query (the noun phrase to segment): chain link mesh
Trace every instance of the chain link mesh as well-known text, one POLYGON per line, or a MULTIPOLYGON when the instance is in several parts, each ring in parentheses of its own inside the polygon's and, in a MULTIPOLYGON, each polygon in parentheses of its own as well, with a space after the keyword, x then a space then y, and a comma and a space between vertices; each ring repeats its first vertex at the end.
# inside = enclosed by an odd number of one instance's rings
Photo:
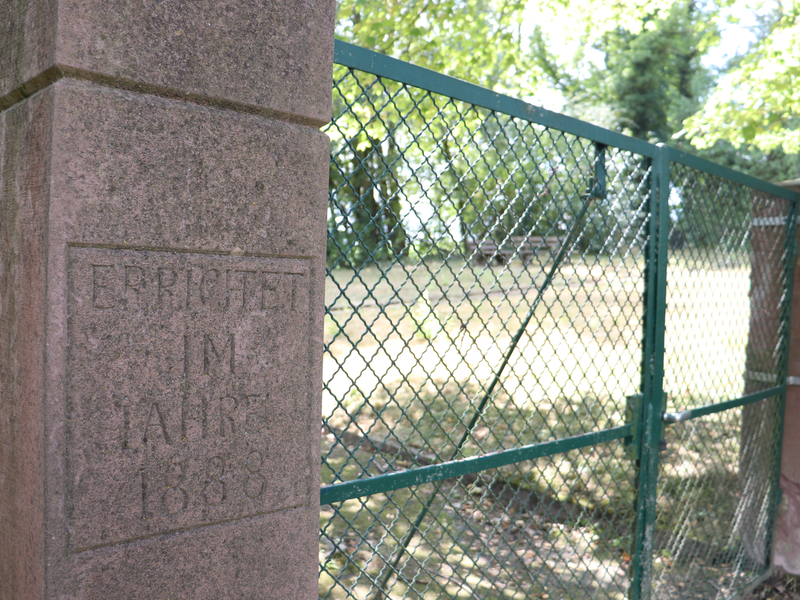
MULTIPOLYGON (((649 165, 643 158, 469 104, 350 69, 337 68, 333 101, 337 115, 327 132, 332 137, 324 404, 323 481, 328 484, 571 436, 625 423, 625 397, 639 391, 649 165), (529 311, 533 315, 495 388, 490 384, 529 311)), ((621 444, 616 442, 460 478, 325 506, 322 515, 320 596, 327 598, 436 598, 625 597, 632 517, 634 472, 621 444), (404 541, 420 516, 419 533, 403 552, 404 541)))
POLYGON ((671 223, 669 245, 664 389, 669 393, 669 409, 677 411, 738 397, 777 385, 781 360, 779 339, 780 325, 785 321, 786 269, 786 219, 791 207, 791 202, 680 164, 671 166, 671 223))
MULTIPOLYGON (((334 67, 334 119, 325 132, 331 137, 324 365, 322 479, 327 486, 604 430, 631 422, 629 400, 642 391, 645 286, 650 227, 651 161, 642 156, 360 70, 334 67)), ((626 442, 616 440, 468 475, 323 505, 320 520, 320 599, 539 598, 625 598, 629 593, 637 503, 637 462, 626 442)), ((725 401, 775 386, 780 374, 779 338, 785 306, 785 232, 763 236, 752 233, 753 219, 786 216, 790 202, 675 164, 671 176, 665 387, 668 411, 725 401)), ((659 478, 653 577, 647 586, 657 598, 725 598, 763 570, 768 541, 764 535, 771 517, 781 399, 772 399, 668 427, 659 478)))
POLYGON ((628 583, 629 547, 633 521, 633 472, 619 441, 548 458, 516 464, 512 470, 486 470, 477 475, 351 500, 322 508, 320 597, 331 598, 547 598, 625 598, 628 583), (427 516, 396 567, 392 566, 417 515, 434 498, 427 516), (394 575, 383 584, 387 571, 394 575), (586 465, 592 465, 595 473, 589 473, 586 465))
POLYGON ((771 398, 758 403, 758 409, 764 419, 743 438, 743 408, 730 410, 669 427, 666 432, 667 450, 662 454, 659 474, 653 578, 653 600, 675 599, 720 600, 734 597, 751 582, 766 571, 768 558, 768 534, 774 510, 772 503, 776 485, 774 473, 779 464, 778 432, 773 427, 779 416, 780 398, 771 398), (766 471, 755 471, 756 464, 766 471))
MULTIPOLYGON (((781 342, 787 315, 787 223, 791 202, 676 163, 671 168, 672 209, 668 274, 664 387, 670 412, 689 409, 761 392, 779 385, 783 369, 785 348, 781 342)), ((655 598, 728 599, 767 569, 769 558, 769 534, 780 458, 781 399, 777 396, 666 428, 667 444, 659 472, 653 589, 655 598)))

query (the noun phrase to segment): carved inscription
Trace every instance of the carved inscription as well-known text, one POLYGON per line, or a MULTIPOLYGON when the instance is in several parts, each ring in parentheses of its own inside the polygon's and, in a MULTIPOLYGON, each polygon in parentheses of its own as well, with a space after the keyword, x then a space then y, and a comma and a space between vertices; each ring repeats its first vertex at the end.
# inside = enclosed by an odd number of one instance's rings
POLYGON ((204 268, 189 264, 180 270, 170 266, 154 266, 150 268, 137 264, 110 264, 92 263, 91 268, 91 309, 105 311, 202 310, 230 313, 240 312, 289 310, 296 312, 303 301, 297 288, 303 285, 304 273, 292 270, 290 266, 265 266, 259 269, 215 268, 204 268))
POLYGON ((306 261, 147 251, 71 248, 69 269, 68 490, 72 547, 75 551, 251 516, 304 504, 309 490, 297 490, 292 481, 308 466, 308 271, 306 261))

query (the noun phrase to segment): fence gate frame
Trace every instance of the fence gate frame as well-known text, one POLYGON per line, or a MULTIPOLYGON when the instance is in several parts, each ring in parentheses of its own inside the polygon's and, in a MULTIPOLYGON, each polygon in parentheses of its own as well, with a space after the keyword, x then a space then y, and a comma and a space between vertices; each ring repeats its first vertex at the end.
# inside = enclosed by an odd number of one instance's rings
MULTIPOLYGON (((635 523, 632 548, 629 599, 648 600, 652 597, 653 569, 661 447, 665 429, 671 425, 751 405, 775 397, 778 422, 782 426, 785 401, 791 305, 798 211, 800 194, 728 169, 665 145, 654 145, 585 123, 464 82, 337 40, 335 44, 334 64, 449 98, 587 139, 595 145, 594 188, 586 197, 587 207, 595 194, 603 195, 606 183, 605 153, 608 146, 637 153, 648 160, 649 195, 648 202, 649 215, 644 278, 641 383, 640 393, 628 398, 630 420, 621 425, 559 439, 511 448, 467 458, 457 458, 457 451, 450 460, 322 486, 319 501, 324 506, 375 494, 454 478, 616 440, 625 440, 637 469, 635 523), (724 401, 669 412, 666 405, 665 364, 670 248, 670 219, 671 169, 685 167, 770 196, 790 201, 790 210, 771 226, 783 229, 782 283, 777 325, 776 371, 770 387, 724 401)), ((378 588, 386 587, 437 494, 438 487, 407 532, 402 547, 391 567, 383 569, 378 588)), ((779 479, 781 440, 777 440, 777 466, 769 476, 771 483, 766 548, 770 548, 776 510, 780 498, 779 479)), ((515 348, 518 339, 513 341, 461 440, 459 449, 473 428, 515 348)), ((557 252, 541 294, 560 266, 568 247, 565 241, 557 252)), ((753 217, 753 227, 763 225, 753 217)), ((525 331, 527 320, 518 333, 525 331)))

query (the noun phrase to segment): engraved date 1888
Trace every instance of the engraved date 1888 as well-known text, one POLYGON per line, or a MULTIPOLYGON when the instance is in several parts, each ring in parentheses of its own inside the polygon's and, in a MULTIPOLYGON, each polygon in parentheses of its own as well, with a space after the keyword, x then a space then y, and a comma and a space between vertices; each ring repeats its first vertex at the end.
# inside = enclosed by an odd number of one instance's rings
POLYGON ((264 457, 261 451, 252 450, 245 457, 231 458, 220 455, 206 459, 202 469, 197 471, 197 477, 192 476, 195 470, 191 469, 190 458, 171 463, 162 473, 149 473, 144 467, 140 471, 142 520, 152 518, 154 509, 169 517, 179 516, 189 507, 190 503, 199 502, 208 507, 220 506, 230 499, 233 494, 238 494, 252 500, 261 499, 266 487, 266 478, 263 473, 264 457))

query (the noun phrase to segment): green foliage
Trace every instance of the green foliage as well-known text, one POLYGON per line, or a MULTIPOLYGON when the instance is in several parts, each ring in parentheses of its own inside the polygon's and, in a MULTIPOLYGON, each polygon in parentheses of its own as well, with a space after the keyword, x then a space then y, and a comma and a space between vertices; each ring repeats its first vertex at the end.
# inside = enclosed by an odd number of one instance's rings
POLYGON ((523 51, 520 27, 522 16, 527 0, 341 0, 337 6, 337 37, 360 46, 493 89, 498 87, 517 90, 526 89, 525 79, 531 79, 530 66, 523 51))
MULTIPOLYGON (((762 81, 753 91, 740 86, 749 108, 729 103, 726 113, 719 108, 728 75, 700 114, 688 122, 691 140, 683 129, 686 119, 697 111, 713 86, 715 74, 700 61, 719 40, 720 9, 731 1, 661 0, 654 2, 627 0, 612 4, 598 0, 510 0, 341 0, 337 10, 338 38, 515 96, 530 98, 548 88, 557 90, 571 114, 652 142, 665 142, 767 180, 795 179, 800 168, 797 152, 786 152, 776 140, 792 141, 793 108, 779 105, 796 92, 791 79, 797 69, 794 17, 795 1, 786 5, 780 15, 764 14, 762 43, 732 70, 742 80, 762 81), (781 81, 768 102, 759 99, 775 76, 781 81), (769 63, 773 66, 761 73, 756 67, 769 63), (769 127, 758 126, 759 119, 769 121, 769 127)), ((507 245, 509 236, 564 234, 592 186, 595 151, 590 148, 572 149, 573 141, 554 139, 549 147, 538 129, 500 120, 498 116, 412 90, 393 81, 351 76, 337 67, 334 100, 335 127, 328 130, 335 159, 330 175, 328 265, 356 268, 372 262, 469 252, 469 244, 485 240, 507 245)), ((597 240, 611 240, 608 228, 618 215, 637 208, 629 205, 635 189, 648 185, 637 166, 608 157, 609 188, 582 224, 575 248, 603 254, 597 240)), ((688 223, 692 207, 675 205, 675 213, 688 223)), ((676 194, 677 201, 687 203, 688 195, 676 194)))
POLYGON ((402 206, 397 182, 393 170, 398 154, 393 138, 389 137, 382 143, 378 143, 366 133, 362 132, 354 138, 349 139, 346 144, 333 148, 337 159, 331 162, 329 186, 331 191, 328 215, 328 230, 333 233, 328 238, 327 258, 329 266, 340 266, 343 260, 353 267, 362 265, 370 261, 383 261, 404 256, 406 252, 406 232, 402 222, 402 206))
POLYGON ((569 112, 584 118, 591 112, 596 119, 600 106, 603 125, 649 141, 667 141, 683 120, 698 107, 698 98, 709 81, 709 74, 699 61, 702 56, 718 39, 716 28, 707 24, 717 12, 714 6, 700 10, 693 0, 677 0, 665 8, 655 7, 639 16, 639 28, 631 28, 629 20, 619 22, 614 28, 608 28, 599 36, 587 30, 579 46, 578 58, 565 61, 550 49, 557 41, 538 33, 534 37, 533 52, 554 85, 560 86, 566 98, 569 112), (564 75, 572 70, 568 85, 563 85, 564 75), (591 52, 594 60, 588 60, 591 52))
POLYGON ((620 127, 635 137, 665 141, 670 138, 677 121, 679 126, 687 106, 694 107, 699 94, 698 83, 705 74, 699 60, 705 34, 699 31, 700 12, 694 7, 694 2, 683 0, 675 3, 664 16, 654 15, 646 20, 647 25, 638 36, 619 30, 606 35, 607 79, 611 81, 609 96, 618 107, 620 127))
POLYGON ((800 153, 788 154, 779 148, 766 152, 753 145, 746 145, 738 148, 729 142, 721 139, 709 147, 697 149, 685 143, 675 143, 678 147, 719 164, 764 180, 773 182, 797 178, 800 173, 800 153))
POLYGON ((778 15, 768 34, 756 44, 740 63, 723 77, 701 111, 686 122, 686 132, 697 147, 706 149, 721 139, 736 145, 752 144, 766 153, 779 149, 788 154, 800 153, 800 114, 798 110, 800 103, 800 4, 797 0, 784 0, 778 11, 778 15))
MULTIPOLYGON (((799 92, 796 83, 800 48, 797 0, 784 1, 776 10, 761 0, 751 0, 743 7, 757 19, 758 41, 750 53, 734 59, 727 75, 723 68, 721 84, 716 88, 719 74, 703 65, 701 59, 719 42, 722 11, 734 4, 726 0, 702 3, 689 0, 678 0, 666 4, 644 6, 609 27, 607 19, 587 27, 573 27, 574 44, 560 42, 571 34, 558 29, 546 33, 543 26, 534 32, 531 45, 534 59, 552 86, 560 90, 566 101, 566 110, 573 115, 647 140, 668 142, 688 151, 767 180, 794 179, 800 172, 797 143, 799 92), (568 49, 559 52, 559 43, 568 49)), ((585 2, 567 2, 568 11, 580 10, 585 2)))

